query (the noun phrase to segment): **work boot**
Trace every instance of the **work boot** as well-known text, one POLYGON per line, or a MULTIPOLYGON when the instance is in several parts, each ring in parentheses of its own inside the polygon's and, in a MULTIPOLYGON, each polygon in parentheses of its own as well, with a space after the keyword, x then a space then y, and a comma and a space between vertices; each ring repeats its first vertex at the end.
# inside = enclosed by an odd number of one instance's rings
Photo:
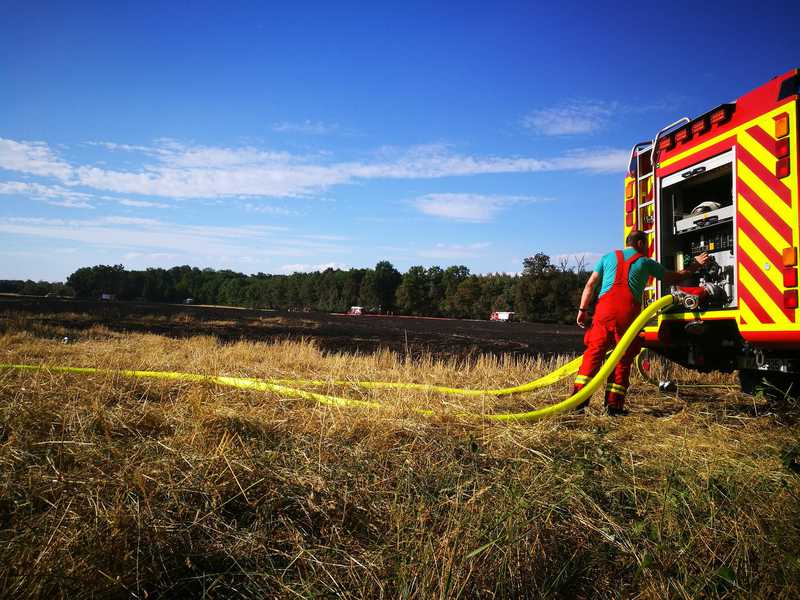
POLYGON ((619 392, 611 391, 606 390, 604 405, 606 412, 609 416, 623 416, 629 413, 624 409, 625 395, 619 392))
MULTIPOLYGON (((588 398, 585 400, 574 409, 577 412, 581 412, 581 413, 585 412, 588 407, 590 403, 590 398, 588 398)), ((573 396, 579 392, 585 385, 576 383, 573 388, 571 396, 573 396)))

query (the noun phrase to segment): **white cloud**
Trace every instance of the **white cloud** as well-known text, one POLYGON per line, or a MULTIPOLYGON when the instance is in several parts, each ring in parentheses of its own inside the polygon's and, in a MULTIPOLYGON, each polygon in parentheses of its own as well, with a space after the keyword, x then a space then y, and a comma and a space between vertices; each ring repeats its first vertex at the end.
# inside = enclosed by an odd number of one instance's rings
POLYGON ((71 167, 65 162, 56 156, 45 142, 16 141, 8 139, 0 138, 0 169, 28 173, 34 175, 55 177, 61 179, 67 179, 71 173, 71 167))
POLYGON ((57 206, 64 208, 89 209, 94 209, 94 206, 84 201, 77 200, 66 198, 68 199, 56 200, 44 200, 45 203, 50 205, 57 206))
POLYGON ((416 254, 421 257, 435 259, 462 259, 475 258, 481 256, 482 252, 493 245, 489 241, 469 244, 450 244, 438 243, 433 248, 417 250, 416 254))
POLYGON ((129 252, 123 255, 124 260, 141 262, 156 260, 173 260, 178 259, 180 255, 167 253, 153 253, 129 252))
POLYGON ((521 157, 478 157, 453 153, 449 147, 441 145, 416 146, 402 151, 388 149, 369 160, 346 162, 331 162, 325 155, 299 156, 281 152, 267 152, 250 147, 232 148, 183 145, 171 140, 160 140, 150 153, 149 161, 138 170, 108 169, 93 165, 71 165, 56 156, 44 142, 17 142, 0 138, 0 168, 32 175, 55 177, 62 185, 87 187, 108 192, 166 198, 282 197, 286 198, 318 195, 333 186, 375 179, 419 179, 509 173, 528 173, 558 171, 611 172, 624 170, 628 155, 626 150, 580 150, 549 159, 521 157))
POLYGON ((571 100, 557 106, 535 110, 523 117, 522 122, 523 126, 535 133, 548 136, 591 134, 603 128, 611 117, 619 108, 619 104, 615 102, 607 102, 588 100, 571 100))
POLYGON ((351 267, 338 263, 331 262, 327 263, 314 265, 308 264, 290 264, 284 265, 279 269, 285 273, 304 272, 321 272, 330 269, 348 270, 351 267))
POLYGON ((0 182, 0 195, 25 195, 42 201, 48 204, 69 208, 77 208, 92 209, 95 207, 87 201, 93 198, 90 194, 82 193, 59 186, 50 186, 37 183, 33 183, 13 181, 0 182))
POLYGON ((291 210, 285 207, 269 205, 259 205, 250 203, 244 204, 245 211, 250 213, 265 214, 280 216, 294 216, 299 214, 297 211, 291 210))
POLYGON ((85 142, 87 145, 101 147, 111 151, 142 152, 140 153, 152 154, 155 148, 149 146, 122 144, 112 142, 96 141, 85 142))
POLYGON ((328 135, 340 132, 340 128, 338 124, 334 123, 326 123, 319 121, 306 120, 301 122, 278 122, 273 125, 273 131, 283 133, 294 133, 306 135, 328 135))
POLYGON ((499 196, 457 193, 441 193, 437 194, 429 194, 416 199, 413 203, 419 211, 427 215, 453 220, 480 223, 490 221, 501 211, 515 205, 546 201, 546 199, 524 196, 499 196))
MULTIPOLYGON (((166 204, 156 202, 135 200, 127 199, 118 199, 118 203, 124 206, 134 207, 139 208, 156 208, 163 209, 170 208, 170 206, 166 204)), ((109 199, 114 199, 112 198, 106 198, 109 199)))
POLYGON ((95 221, 97 223, 113 225, 127 225, 150 226, 157 226, 161 224, 161 222, 155 219, 142 218, 115 216, 109 216, 107 217, 103 217, 95 221))
POLYGON ((162 253, 188 255, 195 261, 221 263, 227 258, 232 262, 248 257, 261 262, 269 262, 274 256, 297 257, 313 257, 322 254, 335 254, 350 253, 350 248, 334 241, 306 239, 302 236, 289 236, 284 228, 255 225, 246 225, 238 227, 186 225, 152 219, 108 216, 94 219, 55 219, 16 217, 0 218, 0 234, 23 236, 70 242, 81 242, 94 249, 104 248, 144 254, 162 253))

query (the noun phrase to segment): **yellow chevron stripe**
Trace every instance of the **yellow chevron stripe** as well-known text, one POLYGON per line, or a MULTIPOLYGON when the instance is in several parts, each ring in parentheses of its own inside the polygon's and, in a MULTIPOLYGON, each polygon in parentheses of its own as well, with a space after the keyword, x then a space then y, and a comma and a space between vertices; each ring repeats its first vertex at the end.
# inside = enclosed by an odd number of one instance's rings
POLYGON ((786 241, 782 237, 743 196, 738 195, 738 212, 750 222, 758 232, 762 234, 772 247, 780 253, 787 245, 786 241))
POLYGON ((755 263, 761 267, 765 264, 769 264, 773 266, 769 270, 761 269, 765 276, 779 289, 783 289, 783 279, 779 265, 774 265, 766 256, 758 246, 740 229, 738 233, 739 237, 739 244, 741 248, 755 263))
POLYGON ((740 262, 739 267, 739 282, 747 288, 755 299, 764 310, 768 313, 775 323, 790 323, 789 319, 768 295, 744 266, 740 262))
POLYGON ((750 328, 754 327, 760 323, 760 321, 750 308, 744 301, 740 299, 739 302, 739 307, 741 315, 745 320, 747 322, 746 327, 750 328))
POLYGON ((791 223, 792 219, 792 208, 788 206, 756 175, 741 161, 737 161, 737 176, 743 180, 764 202, 768 204, 785 223, 791 223))
MULTIPOLYGON (((739 133, 737 137, 737 142, 753 155, 756 159, 772 172, 774 171, 774 166, 776 159, 773 154, 766 149, 745 130, 739 133)), ((759 126, 767 132, 771 138, 774 131, 774 123, 766 124, 762 122, 754 124, 759 126)))

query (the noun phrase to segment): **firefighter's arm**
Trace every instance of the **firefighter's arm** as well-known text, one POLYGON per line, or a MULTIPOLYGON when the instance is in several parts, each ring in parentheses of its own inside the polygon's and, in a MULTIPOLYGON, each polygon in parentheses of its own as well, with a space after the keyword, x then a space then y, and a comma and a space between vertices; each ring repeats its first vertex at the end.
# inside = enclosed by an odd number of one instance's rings
POLYGON ((669 285, 678 283, 688 278, 703 266, 707 262, 709 258, 708 254, 705 252, 695 257, 693 262, 684 269, 680 271, 669 271, 665 273, 663 280, 665 284, 669 285))
POLYGON ((581 300, 576 321, 580 327, 585 327, 588 320, 588 310, 594 298, 596 287, 601 275, 597 272, 593 272, 586 284, 582 293, 581 300))

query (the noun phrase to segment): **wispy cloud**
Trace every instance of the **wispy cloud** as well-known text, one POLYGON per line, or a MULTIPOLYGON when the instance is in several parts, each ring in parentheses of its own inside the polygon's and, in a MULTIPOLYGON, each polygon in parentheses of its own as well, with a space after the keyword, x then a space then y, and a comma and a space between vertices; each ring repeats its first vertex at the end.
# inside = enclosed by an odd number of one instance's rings
POLYGON ((334 262, 327 263, 314 265, 310 264, 291 264, 283 265, 280 269, 281 271, 286 273, 303 272, 320 272, 331 269, 349 270, 349 266, 334 262))
POLYGON ((68 208, 93 209, 93 205, 89 201, 93 197, 89 194, 79 192, 55 185, 54 186, 35 183, 12 181, 1 181, 0 186, 0 195, 14 195, 25 196, 43 201, 48 204, 68 208))
POLYGON ((140 170, 109 169, 87 164, 70 164, 59 157, 43 142, 19 142, 0 139, 0 169, 31 175, 54 177, 60 184, 72 187, 78 186, 108 192, 166 198, 221 198, 234 196, 260 198, 315 196, 334 186, 378 179, 420 179, 510 173, 527 173, 561 171, 612 172, 624 169, 628 151, 611 149, 573 151, 553 158, 543 159, 523 157, 474 156, 459 154, 442 145, 417 146, 398 151, 386 151, 368 159, 337 163, 322 155, 301 156, 246 147, 237 148, 186 146, 170 140, 162 141, 140 170))
POLYGON ((470 244, 449 244, 439 243, 431 248, 417 250, 416 254, 420 257, 440 260, 467 259, 478 257, 484 251, 492 245, 490 242, 479 242, 470 244))
POLYGON ((55 177, 64 180, 69 178, 72 172, 71 166, 55 155, 46 142, 16 141, 8 139, 0 138, 0 168, 12 171, 28 173, 32 175, 55 177))
POLYGON ((328 135, 338 133, 342 130, 337 123, 326 123, 319 121, 304 120, 300 122, 290 122, 286 121, 273 123, 273 131, 283 133, 293 133, 307 135, 328 135))
POLYGON ((245 211, 249 213, 274 215, 277 216, 295 216, 301 213, 285 207, 266 204, 256 204, 248 203, 244 205, 245 211))
POLYGON ((349 253, 352 249, 336 241, 310 239, 306 236, 293 236, 284 228, 256 225, 233 227, 197 225, 185 225, 153 219, 118 216, 109 216, 93 219, 51 219, 24 217, 0 218, 0 234, 23 236, 70 242, 81 242, 92 248, 109 248, 126 252, 179 254, 192 256, 197 260, 220 262, 222 256, 241 261, 246 257, 268 263, 274 256, 297 257, 311 257, 320 255, 349 253))
POLYGON ((178 259, 181 255, 166 253, 153 253, 129 252, 123 255, 124 260, 142 262, 150 262, 154 260, 173 260, 178 259))
POLYGON ((523 117, 522 122, 523 126, 534 133, 547 136, 563 136, 595 133, 603 128, 611 117, 620 107, 619 103, 593 100, 570 100, 556 106, 534 110, 523 117))
POLYGON ((90 146, 100 147, 112 151, 139 152, 149 154, 157 153, 155 148, 151 146, 138 145, 122 144, 113 142, 99 141, 90 141, 85 143, 90 146))
POLYGON ((171 207, 167 204, 149 201, 134 200, 128 199, 118 199, 118 203, 124 206, 139 208, 153 208, 164 209, 171 207))
POLYGON ((424 214, 450 220, 479 223, 491 221, 498 213, 515 205, 527 204, 546 201, 546 199, 524 196, 499 196, 457 193, 438 193, 425 195, 413 201, 417 209, 424 214))

